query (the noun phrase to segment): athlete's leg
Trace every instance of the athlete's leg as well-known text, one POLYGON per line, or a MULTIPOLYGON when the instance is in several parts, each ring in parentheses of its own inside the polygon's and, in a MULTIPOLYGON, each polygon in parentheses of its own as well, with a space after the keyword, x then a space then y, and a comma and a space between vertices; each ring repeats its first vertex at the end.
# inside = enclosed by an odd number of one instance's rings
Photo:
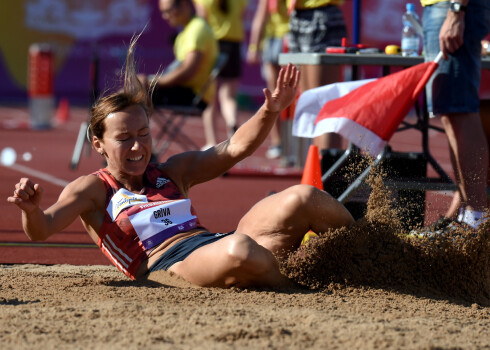
POLYGON ((259 244, 274 253, 280 255, 289 252, 298 247, 305 233, 310 229, 317 233, 326 231, 330 228, 335 228, 348 225, 354 222, 353 217, 343 205, 326 192, 309 185, 297 185, 265 198, 256 204, 239 222, 236 232, 245 234, 251 237, 259 244))
POLYGON ((190 282, 199 286, 216 287, 244 287, 257 286, 278 288, 287 286, 292 284, 287 278, 280 273, 278 262, 271 252, 258 244, 251 238, 246 235, 235 233, 198 249, 189 255, 186 259, 171 266, 169 271, 173 272, 190 282))
POLYGON ((273 253, 279 254, 289 251, 298 247, 303 235, 310 229, 316 232, 323 232, 330 228, 345 226, 354 222, 351 215, 342 204, 325 192, 308 185, 298 185, 281 192, 265 198, 255 205, 240 221, 236 233, 198 249, 192 253, 184 260, 173 265, 169 270, 177 274, 192 283, 200 286, 229 287, 233 286, 242 287, 254 286, 273 287, 283 287, 293 284, 280 272, 278 263, 273 253))

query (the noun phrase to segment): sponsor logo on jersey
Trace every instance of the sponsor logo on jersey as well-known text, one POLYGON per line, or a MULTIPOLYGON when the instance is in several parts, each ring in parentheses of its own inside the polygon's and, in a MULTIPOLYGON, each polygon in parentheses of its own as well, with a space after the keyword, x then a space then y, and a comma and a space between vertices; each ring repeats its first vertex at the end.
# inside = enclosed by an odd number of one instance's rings
POLYGON ((147 197, 144 195, 135 194, 125 189, 121 188, 116 193, 112 198, 107 208, 107 210, 113 221, 114 221, 122 210, 126 208, 131 207, 135 205, 148 202, 147 197))

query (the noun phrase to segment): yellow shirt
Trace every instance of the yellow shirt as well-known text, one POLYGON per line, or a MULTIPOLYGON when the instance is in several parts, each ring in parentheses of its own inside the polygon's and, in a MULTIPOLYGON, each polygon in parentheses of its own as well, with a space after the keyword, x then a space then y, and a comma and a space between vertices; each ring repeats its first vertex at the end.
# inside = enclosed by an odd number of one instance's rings
POLYGON ((277 6, 278 6, 277 11, 270 14, 265 30, 265 37, 270 38, 282 38, 289 30, 289 16, 287 12, 286 0, 279 0, 277 6))
MULTIPOLYGON (((328 5, 336 5, 341 6, 344 2, 344 0, 296 0, 295 7, 295 9, 312 9, 323 6, 328 5)), ((288 7, 289 7, 291 0, 288 0, 288 7)))
MULTIPOLYGON (((183 86, 190 87, 196 94, 199 93, 206 83, 214 64, 218 56, 218 45, 211 29, 204 19, 198 17, 194 17, 179 34, 176 39, 174 45, 174 54, 176 59, 182 62, 190 51, 198 51, 203 53, 203 60, 200 68, 197 73, 188 81, 182 84, 183 86)), ((210 87, 206 92, 203 98, 207 103, 211 102, 214 97, 215 91, 215 87, 210 87)))
POLYGON ((239 42, 243 41, 245 36, 243 22, 243 17, 247 2, 247 0, 228 0, 228 4, 229 8, 227 13, 222 12, 219 7, 219 1, 215 0, 194 0, 194 2, 201 5, 206 9, 207 15, 207 20, 213 31, 217 39, 221 40, 239 42))
POLYGON ((421 0, 422 7, 423 6, 425 6, 432 5, 439 2, 447 1, 449 0, 421 0))

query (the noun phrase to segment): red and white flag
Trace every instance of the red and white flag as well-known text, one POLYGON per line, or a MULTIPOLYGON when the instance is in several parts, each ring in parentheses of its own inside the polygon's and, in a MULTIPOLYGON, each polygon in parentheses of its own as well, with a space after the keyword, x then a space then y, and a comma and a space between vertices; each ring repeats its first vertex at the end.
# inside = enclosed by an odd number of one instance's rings
POLYGON ((333 84, 305 91, 300 97, 297 104, 293 124, 293 136, 313 138, 329 132, 339 133, 362 150, 373 156, 379 154, 396 130, 411 108, 430 77, 437 68, 439 59, 435 61, 423 63, 414 66, 378 79, 354 81, 333 84))

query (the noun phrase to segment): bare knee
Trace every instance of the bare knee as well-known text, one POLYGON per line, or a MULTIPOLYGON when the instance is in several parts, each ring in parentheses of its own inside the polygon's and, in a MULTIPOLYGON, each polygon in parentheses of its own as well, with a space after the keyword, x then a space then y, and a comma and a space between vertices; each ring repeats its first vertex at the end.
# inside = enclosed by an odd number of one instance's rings
POLYGON ((282 204, 281 205, 282 209, 286 212, 293 213, 297 211, 305 208, 305 206, 309 204, 321 191, 315 187, 310 185, 304 185, 300 184, 291 187, 286 190, 286 195, 282 204))
POLYGON ((232 236, 234 237, 228 243, 226 254, 229 261, 230 267, 239 268, 246 268, 250 267, 256 259, 255 254, 256 256, 258 250, 261 248, 256 241, 255 241, 250 237, 244 234, 236 233, 232 236))
POLYGON ((277 269, 277 261, 271 252, 261 246, 254 240, 245 234, 235 233, 232 238, 228 243, 226 250, 226 260, 231 273, 230 276, 236 277, 227 281, 231 285, 243 285, 254 284, 259 281, 273 269, 277 269))
POLYGON ((324 232, 326 229, 349 225, 354 222, 353 217, 344 206, 328 193, 313 186, 307 185, 297 185, 290 188, 286 197, 284 211, 288 213, 295 221, 300 222, 305 220, 310 229, 316 228, 320 232, 324 232))

